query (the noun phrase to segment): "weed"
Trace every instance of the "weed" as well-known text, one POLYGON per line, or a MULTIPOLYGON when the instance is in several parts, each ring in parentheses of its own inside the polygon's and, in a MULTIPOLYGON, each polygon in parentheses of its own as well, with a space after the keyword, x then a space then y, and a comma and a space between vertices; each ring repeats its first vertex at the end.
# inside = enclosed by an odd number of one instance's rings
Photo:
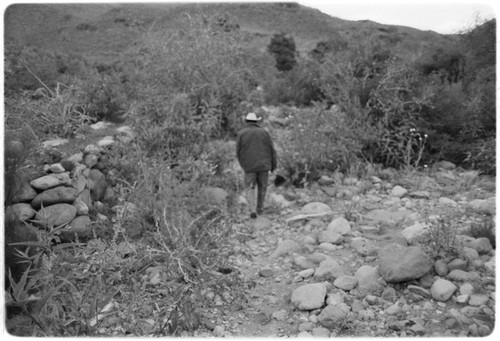
POLYGON ((457 257, 461 255, 463 247, 461 240, 458 237, 458 231, 452 222, 452 215, 446 215, 439 216, 433 216, 429 217, 428 222, 430 226, 430 244, 431 252, 434 258, 446 257, 450 256, 457 257))
POLYGON ((280 155, 280 165, 293 179, 309 181, 317 177, 320 170, 327 170, 331 171, 338 170, 342 171, 348 169, 356 162, 356 151, 360 153, 361 147, 354 134, 348 127, 348 120, 342 113, 331 110, 325 110, 317 106, 311 109, 303 110, 293 115, 291 122, 292 130, 278 136, 276 144, 282 148, 280 155))

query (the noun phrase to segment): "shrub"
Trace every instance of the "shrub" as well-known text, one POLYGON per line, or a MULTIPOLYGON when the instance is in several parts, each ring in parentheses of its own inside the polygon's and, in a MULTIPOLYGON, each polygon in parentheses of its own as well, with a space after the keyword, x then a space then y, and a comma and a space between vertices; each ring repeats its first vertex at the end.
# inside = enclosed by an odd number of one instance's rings
POLYGON ((300 106, 309 106, 316 102, 323 100, 324 98, 319 82, 319 69, 315 63, 308 63, 304 62, 297 65, 294 69, 287 72, 279 74, 273 79, 268 80, 264 85, 266 91, 264 95, 266 104, 271 105, 277 105, 282 104, 300 106))
POLYGON ((481 141, 479 141, 473 144, 471 149, 467 152, 467 156, 463 162, 466 165, 473 169, 477 169, 482 173, 488 175, 496 175, 496 138, 491 138, 481 141))
POLYGON ((293 69, 297 63, 296 56, 296 49, 295 42, 292 36, 288 36, 284 33, 280 33, 278 34, 274 34, 270 41, 269 45, 267 47, 268 52, 275 56, 276 64, 276 68, 280 71, 289 71, 293 69))
POLYGON ((148 121, 143 121, 135 126, 137 133, 137 142, 140 148, 145 151, 147 156, 157 158, 173 164, 189 157, 197 158, 202 153, 204 145, 208 138, 200 131, 192 127, 169 125, 165 123, 161 125, 155 126, 148 123, 148 121))
POLYGON ((96 121, 104 120, 109 121, 114 121, 125 112, 125 108, 127 107, 127 102, 126 92, 119 78, 119 75, 100 75, 94 75, 83 81, 80 86, 82 93, 82 106, 89 117, 96 121))
POLYGON ((367 105, 370 110, 369 117, 371 122, 380 131, 372 154, 373 160, 395 168, 408 167, 417 167, 424 156, 426 142, 428 134, 422 131, 423 124, 421 120, 421 110, 429 105, 429 99, 426 93, 421 91, 418 77, 412 69, 405 65, 391 64, 377 86, 372 92, 367 105))
POLYGON ((295 110, 291 117, 291 129, 282 135, 277 136, 276 143, 281 150, 279 154, 279 164, 294 180, 301 179, 305 176, 315 178, 322 169, 332 171, 336 170, 343 171, 355 163, 361 152, 361 144, 356 134, 360 131, 351 129, 347 115, 337 110, 326 110, 318 106, 305 109, 295 110))

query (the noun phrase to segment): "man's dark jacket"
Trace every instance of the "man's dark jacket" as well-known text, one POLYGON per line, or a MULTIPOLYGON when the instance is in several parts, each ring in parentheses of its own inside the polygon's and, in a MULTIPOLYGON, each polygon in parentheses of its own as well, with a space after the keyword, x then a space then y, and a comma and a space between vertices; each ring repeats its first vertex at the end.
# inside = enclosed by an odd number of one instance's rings
POLYGON ((276 154, 271 137, 267 131, 256 123, 251 123, 247 122, 247 125, 238 132, 236 144, 236 149, 238 161, 245 172, 249 173, 254 172, 276 170, 277 160, 276 154))

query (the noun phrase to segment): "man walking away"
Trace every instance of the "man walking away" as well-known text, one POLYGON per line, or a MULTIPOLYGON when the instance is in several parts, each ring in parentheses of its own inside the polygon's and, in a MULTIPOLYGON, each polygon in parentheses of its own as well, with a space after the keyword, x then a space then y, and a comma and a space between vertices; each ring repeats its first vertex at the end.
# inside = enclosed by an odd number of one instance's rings
POLYGON ((251 212, 250 217, 255 218, 263 212, 263 208, 267 187, 269 175, 269 171, 273 172, 276 168, 277 164, 277 157, 272 140, 268 132, 257 123, 262 119, 257 117, 255 113, 249 113, 246 117, 246 126, 239 131, 237 135, 236 151, 238 161, 245 173, 245 183, 246 197, 250 206, 251 212), (255 200, 255 188, 257 184, 257 200, 255 200))

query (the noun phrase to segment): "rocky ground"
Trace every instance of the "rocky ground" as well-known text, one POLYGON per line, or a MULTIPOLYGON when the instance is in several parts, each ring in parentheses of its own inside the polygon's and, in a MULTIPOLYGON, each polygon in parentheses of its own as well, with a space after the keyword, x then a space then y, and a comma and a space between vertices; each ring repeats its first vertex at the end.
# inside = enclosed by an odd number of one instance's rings
MULTIPOLYGON (((485 233, 488 227, 494 231, 495 209, 495 178, 480 177, 477 172, 460 169, 447 162, 442 162, 425 172, 404 173, 387 170, 380 170, 360 178, 331 173, 301 189, 293 186, 269 187, 265 213, 256 219, 249 218, 244 198, 240 196, 241 214, 234 222, 235 234, 230 246, 235 253, 229 261, 232 267, 213 274, 220 279, 221 287, 207 287, 201 293, 204 308, 200 311, 201 327, 185 336, 206 337, 241 337, 426 336, 487 336, 493 332, 495 321, 495 247, 485 233), (223 283, 236 283, 237 289, 223 283)), ((106 136, 96 144, 103 145, 113 142, 106 136)))
POLYGON ((366 179, 345 178, 341 181, 325 176, 307 189, 285 188, 270 188, 267 212, 255 220, 243 216, 236 226, 240 238, 234 239, 234 249, 242 251, 232 259, 236 271, 222 276, 239 276, 254 283, 253 287, 247 290, 245 303, 235 306, 231 291, 217 293, 207 288, 205 296, 214 305, 203 313, 207 330, 196 332, 197 336, 237 337, 242 336, 290 337, 377 336, 486 336, 493 332, 495 320, 495 251, 487 238, 470 236, 471 229, 495 218, 494 179, 480 179, 476 173, 460 170, 447 163, 443 163, 430 174, 415 173, 405 179, 401 178, 398 185, 377 177, 366 179))

